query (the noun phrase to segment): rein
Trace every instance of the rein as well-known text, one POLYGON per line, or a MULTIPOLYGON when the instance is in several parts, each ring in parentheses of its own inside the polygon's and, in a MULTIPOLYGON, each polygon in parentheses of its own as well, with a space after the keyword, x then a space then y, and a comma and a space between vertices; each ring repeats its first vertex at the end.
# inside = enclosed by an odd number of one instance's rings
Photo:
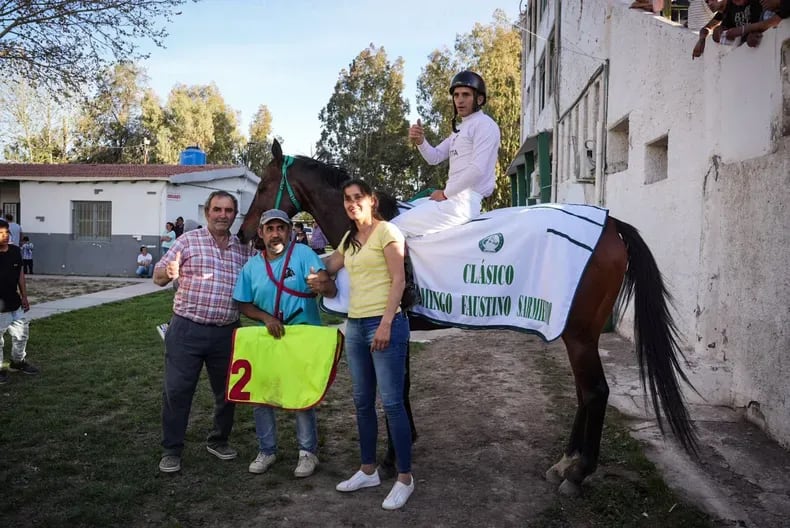
POLYGON ((292 186, 288 180, 287 175, 287 170, 294 162, 294 158, 291 156, 285 156, 283 160, 282 169, 282 176, 276 197, 274 207, 274 208, 279 210, 284 188, 287 192, 289 197, 296 209, 297 213, 303 211, 300 203, 296 197, 292 186))
MULTIPOLYGON (((316 293, 305 293, 294 290, 285 286, 286 275, 293 250, 295 246, 296 242, 292 241, 289 245, 283 266, 280 279, 278 281, 275 277, 271 265, 265 255, 261 255, 266 265, 266 270, 269 278, 276 286, 277 290, 275 299, 274 316, 281 321, 286 322, 280 309, 280 302, 282 293, 284 292, 290 295, 303 298, 311 298, 316 297, 316 293)), ((290 320, 301 312, 301 307, 297 312, 291 315, 287 320, 290 320)))

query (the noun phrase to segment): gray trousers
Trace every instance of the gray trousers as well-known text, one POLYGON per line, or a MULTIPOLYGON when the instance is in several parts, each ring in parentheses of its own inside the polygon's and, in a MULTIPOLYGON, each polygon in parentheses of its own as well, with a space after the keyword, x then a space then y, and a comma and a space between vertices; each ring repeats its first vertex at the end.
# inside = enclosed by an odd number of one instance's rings
POLYGON ((223 327, 199 324, 174 314, 165 336, 166 345, 162 416, 162 447, 165 455, 181 455, 192 402, 198 380, 204 363, 215 400, 213 430, 208 434, 207 445, 214 446, 227 444, 233 425, 235 405, 225 401, 226 376, 228 371, 231 352, 233 330, 241 325, 237 322, 223 327))

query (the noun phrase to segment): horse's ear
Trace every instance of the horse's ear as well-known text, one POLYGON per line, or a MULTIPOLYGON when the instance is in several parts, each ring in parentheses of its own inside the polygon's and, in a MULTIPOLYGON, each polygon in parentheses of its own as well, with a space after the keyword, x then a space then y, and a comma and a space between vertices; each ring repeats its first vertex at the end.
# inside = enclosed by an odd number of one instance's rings
POLYGON ((281 146, 278 140, 274 139, 272 144, 271 151, 273 158, 277 165, 282 165, 283 161, 283 155, 281 146))

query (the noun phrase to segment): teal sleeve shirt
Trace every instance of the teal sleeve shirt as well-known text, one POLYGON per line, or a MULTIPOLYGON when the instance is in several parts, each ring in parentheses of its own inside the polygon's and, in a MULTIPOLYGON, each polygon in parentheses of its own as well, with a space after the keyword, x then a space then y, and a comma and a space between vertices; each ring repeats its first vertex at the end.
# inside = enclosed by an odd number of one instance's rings
MULTIPOLYGON (((274 316, 277 285, 269 277, 267 273, 264 252, 251 258, 243 267, 236 282, 233 297, 237 302, 252 303, 258 308, 274 316)), ((311 267, 316 271, 325 269, 323 262, 313 250, 304 244, 295 244, 285 274, 284 286, 293 290, 310 294, 306 279, 311 267)), ((298 297, 283 291, 280 298, 280 308, 285 323, 290 325, 305 324, 320 326, 321 322, 316 297, 298 297)), ((282 276, 287 250, 279 258, 269 262, 275 279, 279 281, 282 276)))

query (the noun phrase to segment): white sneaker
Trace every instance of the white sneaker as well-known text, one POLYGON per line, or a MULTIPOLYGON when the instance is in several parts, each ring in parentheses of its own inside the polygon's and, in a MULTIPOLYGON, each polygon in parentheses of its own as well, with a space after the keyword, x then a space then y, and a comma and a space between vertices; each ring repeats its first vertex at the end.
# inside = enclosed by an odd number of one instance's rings
POLYGON ((276 460, 276 454, 268 455, 264 454, 263 452, 259 452, 255 460, 251 462, 248 469, 250 473, 261 474, 266 472, 276 460))
POLYGON ((168 329, 169 325, 168 323, 163 323, 156 326, 156 329, 159 335, 164 342, 165 339, 165 335, 168 329))
POLYGON ((299 453, 299 457, 297 465, 294 471, 294 476, 300 478, 307 477, 313 474, 319 462, 319 460, 316 455, 308 451, 300 450, 299 453))
POLYGON ((404 484, 396 480, 396 481, 392 489, 381 505, 384 510, 396 510, 402 508, 406 503, 414 490, 414 479, 413 476, 409 485, 404 484))
POLYGON ((336 490, 342 492, 352 492, 362 488, 380 486, 380 479, 377 471, 370 475, 365 474, 363 471, 359 470, 349 479, 341 482, 336 486, 336 490))

